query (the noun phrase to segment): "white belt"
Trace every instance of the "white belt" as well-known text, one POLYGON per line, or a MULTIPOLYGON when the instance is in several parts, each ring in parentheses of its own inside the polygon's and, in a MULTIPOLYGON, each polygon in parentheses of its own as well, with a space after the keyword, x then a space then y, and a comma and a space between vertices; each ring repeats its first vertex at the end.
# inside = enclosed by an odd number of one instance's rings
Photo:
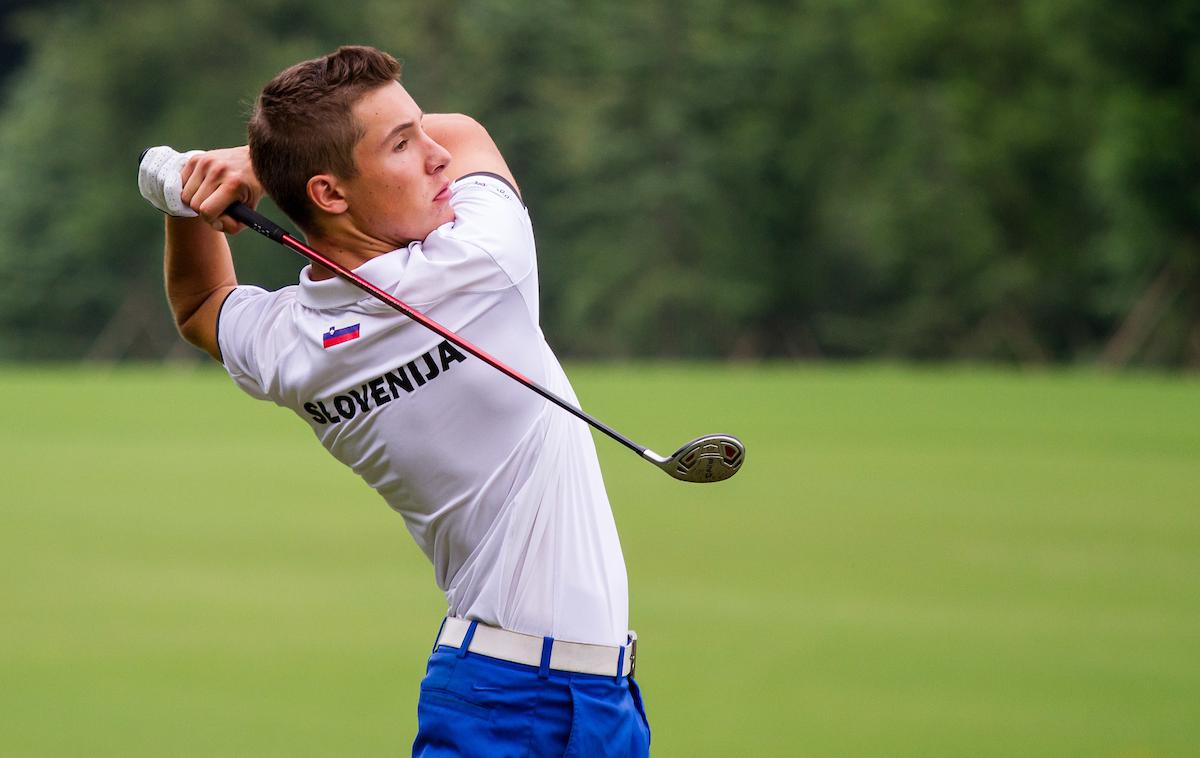
MULTIPOLYGON (((524 634, 476 623, 474 632, 467 647, 468 652, 535 667, 568 672, 613 676, 627 676, 633 675, 636 649, 636 632, 629 632, 630 644, 625 646, 609 646, 556 640, 524 634), (548 665, 544 665, 544 648, 550 644, 548 665)), ((443 645, 460 649, 473 621, 447 616, 433 648, 443 645)))

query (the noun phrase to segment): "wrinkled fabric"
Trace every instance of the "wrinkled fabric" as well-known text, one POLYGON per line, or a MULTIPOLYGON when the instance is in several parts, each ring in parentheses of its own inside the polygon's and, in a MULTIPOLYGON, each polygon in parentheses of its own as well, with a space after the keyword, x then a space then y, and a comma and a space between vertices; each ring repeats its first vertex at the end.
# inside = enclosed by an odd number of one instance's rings
MULTIPOLYGON (((402 517, 412 537, 431 562, 435 580, 447 597, 447 614, 526 634, 608 646, 622 645, 628 626, 628 576, 590 427, 536 393, 339 277, 314 281, 311 266, 301 272, 299 284, 271 292, 243 284, 228 295, 220 311, 217 333, 223 364, 238 386, 250 395, 290 409, 307 423, 323 447, 371 486, 402 517)), ((455 220, 431 232, 426 239, 366 261, 353 271, 574 405, 579 401, 538 324, 536 249, 530 215, 512 188, 495 176, 470 175, 450 185, 455 220)))
POLYGON ((470 653, 460 658, 458 649, 443 647, 432 653, 421 688, 418 710, 418 732, 413 748, 413 758, 469 758, 476 756, 491 758, 606 758, 641 758, 649 755, 650 731, 638 686, 632 678, 551 671, 542 679, 537 668, 470 653))

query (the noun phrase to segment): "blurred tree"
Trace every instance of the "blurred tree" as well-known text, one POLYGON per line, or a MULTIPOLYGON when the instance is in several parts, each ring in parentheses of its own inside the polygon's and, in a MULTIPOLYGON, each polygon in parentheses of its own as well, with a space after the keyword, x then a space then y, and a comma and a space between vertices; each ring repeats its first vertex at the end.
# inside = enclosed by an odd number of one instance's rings
POLYGON ((1120 321, 1101 358, 1109 366, 1121 366, 1140 356, 1144 363, 1200 366, 1200 152, 1197 148, 1200 115, 1200 4, 1186 0, 1174 0, 1141 6, 1113 3, 1071 5, 1072 21, 1086 30, 1087 49, 1096 66, 1089 68, 1101 97, 1098 140, 1092 158, 1093 182, 1111 220, 1097 248, 1109 274, 1098 291, 1098 308, 1120 321))
MULTIPOLYGON (((276 20, 301 12, 278 3, 261 4, 253 12, 224 3, 184 0, 176 4, 132 3, 115 14, 108 3, 84 2, 27 12, 18 26, 33 50, 28 64, 11 88, 0 130, 0 180, 9 188, 0 207, 0 315, 7 327, 0 334, 0 356, 27 358, 82 357, 122 306, 145 324, 148 339, 130 344, 112 341, 132 358, 161 355, 161 346, 175 344, 160 285, 161 221, 136 194, 136 157, 144 146, 163 143, 211 146, 243 142, 244 107, 268 71, 318 47, 312 40, 279 41, 273 31, 276 20)), ((279 282, 279 254, 271 250, 260 267, 253 256, 245 268, 279 282)))
MULTIPOLYGON (((1200 363, 1200 299, 1196 258, 1196 3, 1174 0, 1145 9, 1110 0, 928 0, 820 0, 748 3, 455 0, 437 4, 372 0, 347 8, 303 0, 183 0, 170 6, 139 0, 81 2, 26 9, 13 26, 30 55, 7 82, 0 120, 0 178, 11 190, 0 202, 0 358, 153 357, 178 349, 158 284, 162 221, 136 195, 132 160, 145 145, 218 146, 243 141, 245 117, 260 85, 283 66, 347 43, 377 44, 406 60, 405 82, 427 111, 466 111, 487 124, 518 176, 539 234, 545 331, 556 346, 573 356, 909 357, 1037 361, 1104 357, 1108 362, 1200 363)), ((290 283, 301 263, 250 234, 234 240, 241 279, 275 286, 290 283)))
POLYGON ((24 39, 14 29, 14 20, 19 18, 22 11, 39 3, 37 0, 8 0, 5 4, 0 6, 0 87, 2 87, 6 79, 24 63, 27 53, 27 46, 24 39))

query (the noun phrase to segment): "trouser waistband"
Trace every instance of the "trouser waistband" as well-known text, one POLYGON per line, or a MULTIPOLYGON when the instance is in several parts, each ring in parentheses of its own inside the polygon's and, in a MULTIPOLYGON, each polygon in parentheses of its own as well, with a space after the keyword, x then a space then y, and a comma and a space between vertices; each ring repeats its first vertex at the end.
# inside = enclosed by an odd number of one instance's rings
POLYGON ((509 631, 470 620, 453 617, 445 617, 434 645, 434 650, 443 645, 458 649, 460 658, 469 652, 539 668, 539 675, 546 676, 550 670, 619 677, 634 675, 638 635, 631 630, 628 636, 628 645, 610 646, 564 641, 509 631))

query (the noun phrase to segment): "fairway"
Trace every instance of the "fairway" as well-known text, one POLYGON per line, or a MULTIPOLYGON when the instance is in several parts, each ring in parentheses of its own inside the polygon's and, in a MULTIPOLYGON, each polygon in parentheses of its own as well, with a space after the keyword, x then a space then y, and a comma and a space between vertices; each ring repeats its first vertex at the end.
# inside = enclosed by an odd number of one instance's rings
MULTIPOLYGON (((595 435, 629 567, 632 623, 642 638, 638 668, 658 756, 1189 756, 1200 742, 1200 380, 1157 376, 880 367, 596 366, 567 366, 585 409, 659 453, 706 432, 734 432, 746 442, 747 464, 734 480, 708 488, 674 481, 606 438, 595 435)), ((303 421, 278 408, 249 399, 216 369, 6 369, 0 375, 7 416, 0 438, 5 486, 0 530, 0 756, 376 756, 406 754, 414 733, 417 685, 444 606, 427 562, 385 503, 324 453, 303 421)))

